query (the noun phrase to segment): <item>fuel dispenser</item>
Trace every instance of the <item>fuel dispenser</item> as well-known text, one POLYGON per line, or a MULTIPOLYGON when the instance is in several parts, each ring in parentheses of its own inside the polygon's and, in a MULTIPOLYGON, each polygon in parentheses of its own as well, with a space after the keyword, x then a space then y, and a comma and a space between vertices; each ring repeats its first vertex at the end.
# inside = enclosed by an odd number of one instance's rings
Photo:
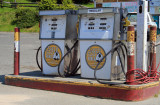
MULTIPOLYGON (((79 12, 80 17, 79 32, 80 47, 81 65, 81 77, 84 78, 94 78, 94 71, 98 63, 105 55, 108 52, 112 49, 114 43, 118 40, 122 40, 120 35, 120 31, 121 27, 120 26, 121 18, 120 9, 118 8, 94 8, 92 9, 80 9, 79 12)), ((106 79, 110 80, 113 73, 115 73, 114 70, 113 70, 116 65, 116 63, 118 59, 110 53, 106 58, 104 58, 97 68, 97 72, 96 74, 98 79, 106 79)))
POLYGON ((78 63, 78 45, 76 41, 77 40, 77 32, 76 28, 77 18, 78 20, 77 12, 72 10, 59 10, 57 11, 40 11, 39 14, 41 16, 40 27, 40 36, 42 51, 42 64, 43 74, 46 75, 56 75, 60 74, 63 75, 65 71, 66 72, 72 72, 76 67, 75 68, 77 61, 78 63), (63 56, 69 51, 72 46, 74 46, 72 51, 70 51, 71 54, 66 56, 65 59, 63 56), (58 70, 59 68, 59 72, 58 70))

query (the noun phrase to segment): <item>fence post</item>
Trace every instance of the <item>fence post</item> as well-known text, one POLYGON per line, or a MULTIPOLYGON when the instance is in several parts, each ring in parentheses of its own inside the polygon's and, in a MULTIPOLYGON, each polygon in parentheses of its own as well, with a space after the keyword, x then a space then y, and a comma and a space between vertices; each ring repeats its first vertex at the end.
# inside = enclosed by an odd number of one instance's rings
POLYGON ((20 63, 20 29, 16 27, 14 30, 15 31, 14 36, 14 75, 19 75, 20 63))

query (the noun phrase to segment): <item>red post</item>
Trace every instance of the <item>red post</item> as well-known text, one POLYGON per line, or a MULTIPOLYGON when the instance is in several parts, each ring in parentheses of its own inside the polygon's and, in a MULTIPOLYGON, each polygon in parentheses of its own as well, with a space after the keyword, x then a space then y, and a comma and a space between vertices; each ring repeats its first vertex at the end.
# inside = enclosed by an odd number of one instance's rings
POLYGON ((127 45, 128 49, 127 60, 127 74, 126 78, 127 76, 126 80, 127 84, 131 84, 131 85, 135 83, 133 82, 135 77, 134 74, 134 70, 133 72, 134 66, 134 62, 135 48, 135 33, 134 26, 128 26, 127 37, 127 45))
POLYGON ((155 76, 156 68, 156 48, 153 46, 156 45, 156 41, 157 31, 157 27, 155 26, 151 26, 150 29, 150 47, 151 45, 150 54, 150 61, 151 71, 151 75, 149 76, 154 77, 155 76))
POLYGON ((20 66, 19 62, 20 64, 20 55, 19 57, 20 51, 20 29, 16 27, 14 30, 15 31, 14 36, 14 75, 19 75, 19 70, 20 66))

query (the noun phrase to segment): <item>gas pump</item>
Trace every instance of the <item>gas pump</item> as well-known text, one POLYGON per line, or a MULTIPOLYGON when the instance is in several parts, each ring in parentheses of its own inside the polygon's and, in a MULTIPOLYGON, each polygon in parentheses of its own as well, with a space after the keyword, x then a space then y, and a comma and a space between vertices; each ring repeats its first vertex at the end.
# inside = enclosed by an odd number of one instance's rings
POLYGON ((118 8, 95 8, 91 9, 80 9, 79 12, 80 17, 79 32, 80 48, 81 68, 81 77, 84 78, 95 78, 94 75, 94 71, 98 63, 100 62, 99 66, 97 68, 97 72, 96 74, 97 78, 102 79, 106 79, 110 80, 111 79, 111 75, 115 65, 116 65, 115 62, 116 56, 113 56, 111 53, 105 58, 101 61, 101 60, 112 48, 116 40, 123 40, 120 38, 125 38, 120 35, 121 23, 120 25, 121 19, 120 9, 118 8), (114 63, 112 62, 113 60, 114 62, 114 63))
POLYGON ((40 36, 42 51, 42 64, 43 74, 46 75, 63 75, 67 73, 71 73, 73 72, 75 73, 76 66, 78 62, 78 53, 77 34, 76 25, 78 17, 77 14, 77 12, 72 10, 60 10, 56 11, 40 11, 39 14, 41 16, 40 29, 40 36), (68 54, 67 56, 63 57, 66 53, 68 54), (73 46, 74 46, 71 51, 70 48, 73 46))

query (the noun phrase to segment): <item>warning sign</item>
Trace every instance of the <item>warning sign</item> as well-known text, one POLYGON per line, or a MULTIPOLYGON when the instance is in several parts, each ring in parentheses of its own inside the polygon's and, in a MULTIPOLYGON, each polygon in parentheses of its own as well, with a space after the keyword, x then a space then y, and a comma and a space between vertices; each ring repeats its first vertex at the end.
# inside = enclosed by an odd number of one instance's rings
POLYGON ((47 46, 45 50, 44 55, 45 60, 48 65, 53 67, 58 66, 59 63, 62 57, 62 53, 60 48, 58 48, 60 47, 55 44, 51 44, 47 46))
MULTIPOLYGON (((102 59, 105 55, 105 52, 101 46, 97 45, 94 45, 90 46, 86 52, 85 58, 86 56, 86 61, 88 65, 91 69, 95 69, 97 65, 102 59)), ((103 59, 103 60, 99 65, 97 69, 101 69, 104 65, 106 61, 106 58, 103 59)))

